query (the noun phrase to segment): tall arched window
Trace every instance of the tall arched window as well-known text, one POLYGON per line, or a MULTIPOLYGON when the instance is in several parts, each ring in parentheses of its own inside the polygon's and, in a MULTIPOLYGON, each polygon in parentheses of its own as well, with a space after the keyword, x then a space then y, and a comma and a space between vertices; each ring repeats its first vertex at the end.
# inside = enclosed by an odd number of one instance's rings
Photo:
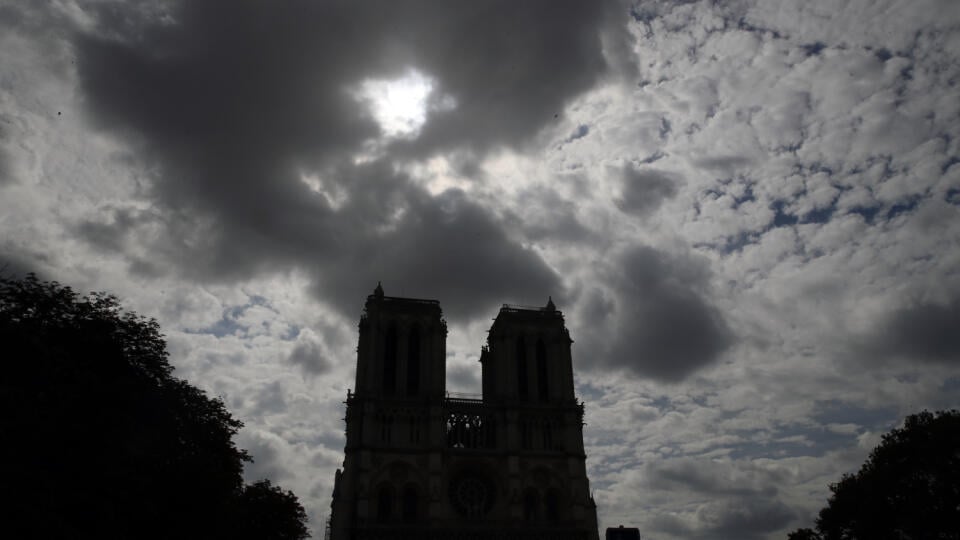
POLYGON ((408 396, 414 396, 419 393, 420 379, 420 333, 418 325, 414 325, 411 329, 408 336, 407 367, 407 378, 406 383, 408 396))
POLYGON ((402 520, 407 523, 413 523, 417 521, 419 512, 419 497, 416 487, 411 484, 409 484, 404 487, 402 498, 402 520))
POLYGON ((546 348, 542 339, 538 339, 536 349, 537 374, 538 384, 538 393, 540 401, 544 401, 548 400, 549 384, 547 370, 546 348))
POLYGON ((523 503, 524 507, 524 519, 527 521, 534 521, 538 519, 539 496, 535 488, 527 488, 524 493, 523 503))
POLYGON ((378 492, 377 499, 377 520, 381 522, 386 522, 392 520, 393 508, 394 490, 390 484, 382 484, 378 492))
POLYGON ((543 448, 549 450, 553 449, 553 441, 552 424, 550 420, 547 420, 542 423, 541 429, 542 427, 543 448))
POLYGON ((546 516, 549 521, 555 521, 559 519, 560 515, 559 508, 559 491, 555 488, 549 488, 545 496, 546 516))
POLYGON ((397 332, 395 324, 391 324, 385 337, 384 346, 383 371, 383 376, 382 380, 383 386, 382 390, 385 395, 393 395, 395 391, 396 385, 397 357, 397 332))
POLYGON ((524 400, 528 398, 528 376, 526 354, 526 346, 524 338, 522 336, 517 340, 516 351, 517 376, 518 392, 518 396, 524 400))

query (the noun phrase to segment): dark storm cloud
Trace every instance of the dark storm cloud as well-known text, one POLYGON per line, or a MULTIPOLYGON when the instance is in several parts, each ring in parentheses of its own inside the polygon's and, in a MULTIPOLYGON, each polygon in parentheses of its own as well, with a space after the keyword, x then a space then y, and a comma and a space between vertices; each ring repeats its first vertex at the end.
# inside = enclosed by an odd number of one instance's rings
MULTIPOLYGON (((309 203, 308 198, 319 199, 318 194, 304 193, 304 201, 289 205, 285 214, 278 212, 252 217, 248 224, 240 216, 226 215, 221 221, 204 224, 180 213, 135 212, 112 208, 101 222, 80 224, 79 234, 100 249, 115 250, 134 243, 140 226, 149 242, 150 232, 160 226, 171 233, 158 238, 147 251, 159 257, 188 264, 184 271, 196 278, 211 280, 229 279, 258 271, 282 270, 285 265, 302 265, 315 279, 313 290, 317 296, 351 318, 358 314, 364 299, 381 280, 389 295, 426 296, 441 300, 445 314, 455 320, 494 312, 497 304, 530 296, 544 297, 561 293, 560 280, 535 252, 512 241, 494 216, 455 189, 433 196, 381 162, 340 169, 333 174, 350 193, 345 204, 335 212, 323 202, 309 203), (316 204, 320 211, 309 211, 308 204, 316 204)), ((132 262, 140 266, 145 262, 134 257, 132 262)))
POLYGON ((20 242, 10 239, 0 237, 0 276, 10 278, 20 278, 34 272, 40 279, 51 279, 46 270, 56 266, 56 255, 44 250, 37 244, 26 242, 20 242))
POLYGON ((733 499, 717 504, 706 505, 698 513, 698 517, 706 526, 695 537, 700 538, 711 539, 718 538, 735 538, 746 540, 768 538, 770 534, 783 528, 796 518, 796 513, 779 500, 772 500, 762 497, 745 499, 733 499))
POLYGON ((9 163, 9 154, 3 146, 4 142, 2 132, 0 132, 0 187, 13 182, 12 172, 9 163))
POLYGON ((943 303, 924 302, 898 310, 889 315, 882 325, 877 338, 874 352, 883 355, 900 357, 908 359, 955 364, 960 363, 960 297, 954 297, 943 303))
POLYGON ((32 262, 18 253, 12 252, 6 252, 3 247, 0 247, 0 278, 6 278, 17 279, 25 277, 28 273, 33 273, 38 275, 38 277, 43 277, 37 270, 32 262))
POLYGON ((560 114, 569 99, 591 88, 609 68, 602 51, 628 41, 624 20, 608 16, 620 5, 616 3, 563 1, 559 2, 482 2, 429 4, 428 28, 415 45, 416 62, 439 79, 441 91, 452 96, 458 104, 457 109, 438 115, 428 124, 419 138, 403 149, 428 154, 435 149, 468 145, 482 151, 492 146, 519 145, 560 114))
POLYGON ((645 216, 655 211, 663 201, 676 195, 679 180, 674 174, 656 169, 648 168, 640 168, 633 164, 627 164, 620 170, 621 195, 615 202, 622 211, 640 216, 645 216))
POLYGON ((428 296, 440 300, 445 314, 455 319, 495 313, 497 304, 526 297, 544 297, 559 293, 561 286, 556 275, 535 252, 509 240, 501 227, 488 212, 468 199, 462 192, 450 190, 434 198, 423 193, 409 201, 410 205, 390 231, 355 244, 345 263, 326 268, 317 282, 347 314, 355 315, 362 300, 377 281, 382 281, 388 295, 405 296, 428 296))
POLYGON ((256 2, 206 3, 186 2, 171 14, 176 24, 161 23, 130 29, 128 17, 100 17, 108 35, 122 34, 121 40, 89 36, 79 41, 81 76, 95 117, 109 128, 133 128, 163 150, 231 160, 244 160, 253 156, 221 154, 242 149, 255 152, 256 160, 275 168, 275 160, 309 161, 338 150, 355 149, 357 141, 373 135, 376 128, 345 89, 367 78, 396 77, 412 66, 437 79, 438 93, 451 96, 458 106, 433 118, 411 145, 423 153, 454 146, 486 147, 521 143, 561 112, 566 101, 591 87, 608 70, 601 49, 601 31, 626 39, 625 26, 603 27, 605 8, 595 3, 572 2, 474 3, 466 4, 411 2, 294 2, 275 4, 256 2))
POLYGON ((289 356, 288 361, 300 367, 306 376, 311 376, 321 375, 331 370, 331 364, 326 358, 320 345, 316 342, 312 340, 303 340, 295 345, 289 356))
POLYGON ((691 491, 712 497, 759 497, 770 498, 777 494, 777 484, 789 480, 779 473, 757 469, 737 469, 728 464, 718 466, 709 461, 701 461, 693 459, 680 458, 647 466, 648 485, 652 488, 667 490, 682 488, 686 491, 691 491))
POLYGON ((11 126, 13 122, 10 115, 0 112, 0 188, 14 181, 10 153, 7 148, 12 138, 12 131, 11 126))
POLYGON ((693 160, 693 163, 697 166, 708 170, 726 175, 733 175, 739 170, 750 165, 752 161, 749 157, 737 155, 718 155, 693 160))
POLYGON ((744 539, 763 538, 770 533, 779 530, 797 517, 778 497, 778 487, 787 484, 790 480, 785 473, 752 466, 748 464, 720 463, 710 460, 701 460, 681 458, 647 466, 647 486, 652 489, 690 493, 711 502, 701 505, 696 515, 699 526, 694 529, 679 522, 661 522, 665 529, 687 538, 740 538, 744 539))
POLYGON ((721 313, 709 303, 706 290, 709 271, 704 261, 691 256, 677 257, 650 247, 640 246, 628 251, 621 259, 617 270, 613 271, 610 280, 615 298, 602 298, 587 305, 593 306, 593 316, 605 319, 616 328, 608 343, 610 366, 625 369, 638 375, 665 381, 678 381, 715 360, 733 343, 734 337, 721 313), (614 311, 610 313, 600 313, 605 307, 614 311))
MULTIPOLYGON (((77 40, 78 69, 91 119, 102 129, 124 137, 153 175, 150 194, 167 217, 159 219, 173 236, 166 248, 181 271, 215 280, 297 265, 317 274, 316 293, 353 316, 357 302, 354 289, 368 290, 377 279, 440 297, 454 316, 476 314, 494 298, 499 301, 532 289, 545 295, 557 290, 557 278, 538 256, 506 236, 497 219, 459 193, 430 197, 386 163, 355 165, 351 159, 380 129, 349 89, 370 78, 393 78, 414 67, 436 80, 436 93, 454 99, 454 109, 432 112, 418 139, 387 146, 384 161, 401 156, 424 156, 446 151, 477 156, 494 147, 522 145, 562 111, 566 102, 595 84, 608 70, 600 44, 627 38, 622 20, 616 26, 599 2, 445 3, 252 2, 163 4, 151 2, 128 7, 109 3, 100 8, 98 35, 87 34, 77 40), (323 188, 340 192, 346 200, 337 204, 310 190, 302 180, 304 173, 316 175, 323 188)), ((101 244, 111 242, 111 232, 88 224, 80 233, 101 244)))
MULTIPOLYGON (((534 186, 517 193, 517 206, 521 212, 512 211, 506 213, 505 220, 514 228, 522 231, 524 237, 537 242, 554 242, 572 244, 580 244, 590 241, 599 241, 598 235, 583 224, 577 216, 577 202, 563 197, 556 190, 549 187, 534 186)), ((578 180, 560 179, 565 182, 577 182, 578 180)))
POLYGON ((121 252, 127 239, 127 232, 133 228, 149 220, 148 212, 143 212, 135 208, 115 207, 102 207, 100 213, 99 220, 87 219, 77 224, 76 231, 77 235, 91 245, 103 251, 110 252, 121 252))

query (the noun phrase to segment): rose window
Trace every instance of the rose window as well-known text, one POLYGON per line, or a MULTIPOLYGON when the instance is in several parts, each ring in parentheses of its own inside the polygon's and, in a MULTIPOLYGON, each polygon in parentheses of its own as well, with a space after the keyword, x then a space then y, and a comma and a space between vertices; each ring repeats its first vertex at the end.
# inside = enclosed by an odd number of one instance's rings
POLYGON ((482 517, 488 513, 493 503, 494 490, 491 482, 474 474, 458 476, 450 485, 450 495, 452 506, 463 516, 469 518, 482 517))

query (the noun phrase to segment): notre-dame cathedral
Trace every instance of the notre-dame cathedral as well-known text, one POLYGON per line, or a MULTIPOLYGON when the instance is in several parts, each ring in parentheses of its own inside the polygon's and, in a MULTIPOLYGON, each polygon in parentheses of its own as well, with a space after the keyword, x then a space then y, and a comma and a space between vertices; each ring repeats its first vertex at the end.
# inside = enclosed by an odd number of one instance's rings
POLYGON ((482 399, 448 395, 445 389, 446 327, 438 301, 385 296, 380 284, 368 298, 359 325, 355 391, 348 391, 346 406, 346 442, 343 469, 337 471, 328 533, 333 540, 487 539, 598 540, 597 516, 586 473, 582 431, 584 408, 575 396, 569 334, 561 312, 550 301, 543 309, 503 305, 494 321, 480 356, 482 367, 482 399))

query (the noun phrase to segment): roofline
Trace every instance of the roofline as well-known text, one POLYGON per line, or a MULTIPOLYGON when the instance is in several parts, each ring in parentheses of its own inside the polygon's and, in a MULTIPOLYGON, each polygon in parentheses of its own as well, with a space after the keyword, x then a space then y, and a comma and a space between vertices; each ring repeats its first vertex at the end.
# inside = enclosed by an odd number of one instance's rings
POLYGON ((427 305, 434 305, 439 307, 440 303, 439 300, 401 297, 385 296, 380 296, 373 294, 367 296, 367 302, 374 301, 401 302, 422 304, 427 305))

